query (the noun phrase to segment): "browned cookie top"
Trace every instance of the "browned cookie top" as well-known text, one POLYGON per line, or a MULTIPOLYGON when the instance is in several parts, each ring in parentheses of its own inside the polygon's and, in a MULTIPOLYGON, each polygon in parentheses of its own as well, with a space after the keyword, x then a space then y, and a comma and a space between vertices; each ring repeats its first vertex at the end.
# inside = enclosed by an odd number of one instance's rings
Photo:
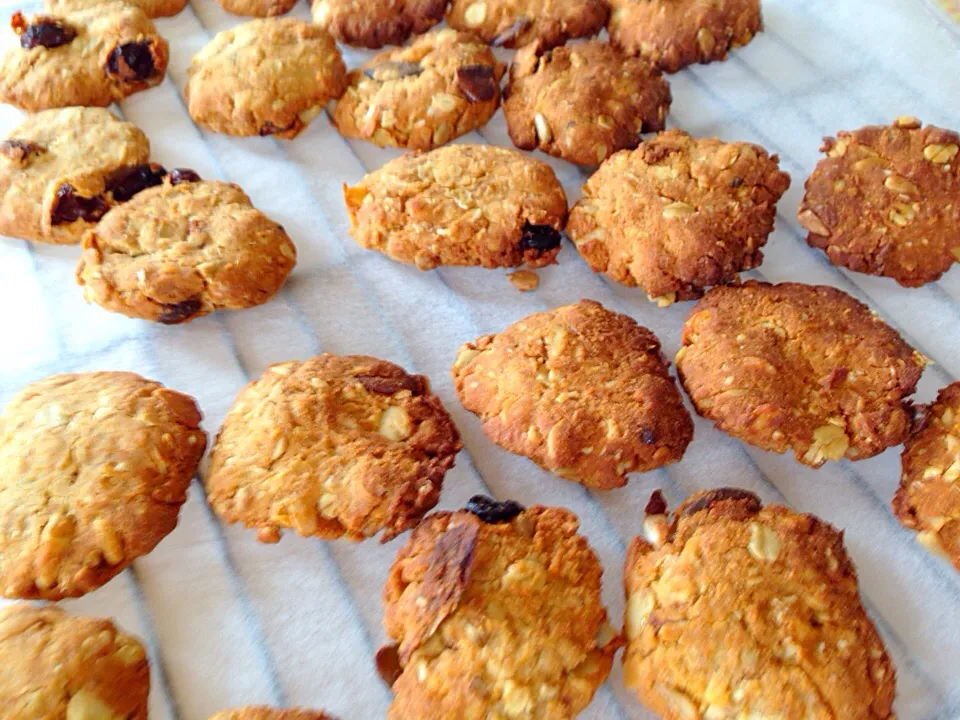
POLYGON ((248 706, 219 712, 210 717, 209 720, 336 720, 335 718, 320 711, 309 710, 300 708, 282 709, 276 709, 263 706, 248 706))
POLYGON ((569 39, 593 36, 603 28, 608 16, 607 4, 602 0, 453 0, 447 15, 447 21, 451 27, 476 33, 485 42, 512 48, 518 48, 535 41, 540 41, 546 49, 562 45, 569 39))
POLYGON ((312 7, 312 15, 314 22, 328 30, 337 40, 346 44, 376 49, 388 45, 402 45, 410 36, 423 34, 443 19, 448 0, 315 0, 312 7))
MULTIPOLYGON (((189 0, 126 0, 142 10, 151 18, 168 17, 176 15, 183 10, 189 0)), ((45 9, 54 13, 81 9, 104 4, 113 0, 42 0, 45 9)))

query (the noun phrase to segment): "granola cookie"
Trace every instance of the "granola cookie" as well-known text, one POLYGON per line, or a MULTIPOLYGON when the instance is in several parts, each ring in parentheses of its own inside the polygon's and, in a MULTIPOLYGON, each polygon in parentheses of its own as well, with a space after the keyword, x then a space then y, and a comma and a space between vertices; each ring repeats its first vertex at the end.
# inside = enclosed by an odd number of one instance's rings
POLYGON ((0 101, 30 112, 65 106, 105 106, 160 83, 164 76, 168 59, 168 44, 157 32, 150 18, 139 7, 117 0, 75 10, 37 15, 28 18, 18 11, 12 16, 11 27, 20 39, 0 55, 0 101))
POLYGON ((510 136, 516 146, 524 150, 539 149, 551 155, 582 165, 595 166, 617 151, 638 146, 642 132, 662 131, 671 102, 670 87, 659 72, 642 59, 629 57, 609 44, 597 40, 546 51, 541 43, 536 42, 521 49, 515 56, 504 101, 504 111, 510 136))
MULTIPOLYGON (((186 7, 188 0, 125 0, 130 4, 134 5, 144 11, 149 18, 170 17, 177 15, 186 7)), ((78 10, 113 2, 113 0, 43 0, 43 5, 46 10, 55 13, 78 10)))
POLYGON ((775 285, 750 281, 742 285, 714 288, 694 307, 683 328, 682 345, 676 359, 678 375, 699 414, 715 422, 718 428, 754 446, 780 453, 792 450, 800 462, 817 468, 827 460, 868 458, 907 440, 911 423, 911 397, 927 361, 865 305, 834 287, 786 283, 775 285))
POLYGON ((474 32, 485 42, 510 48, 518 48, 535 41, 540 41, 545 49, 562 45, 568 40, 596 35, 607 21, 608 11, 605 0, 453 0, 447 14, 447 22, 453 28, 474 32))
POLYGON ((692 495, 669 517, 659 492, 652 497, 644 527, 646 537, 635 537, 628 550, 624 573, 626 597, 624 680, 646 706, 666 720, 691 720, 695 718, 779 718, 783 720, 893 720, 892 703, 895 693, 895 670, 881 639, 861 604, 856 571, 844 548, 842 533, 814 516, 797 513, 779 504, 763 507, 758 496, 732 487, 692 495))
POLYGON ((377 666, 396 694, 387 716, 392 720, 418 720, 422 718, 515 718, 572 719, 586 706, 610 672, 613 656, 623 641, 610 625, 601 598, 602 568, 586 539, 578 533, 578 520, 570 510, 537 506, 527 509, 514 502, 499 502, 476 495, 462 511, 431 514, 416 528, 391 569, 384 593, 386 634, 397 644, 383 647, 377 655, 377 666))
POLYGON ((535 268, 554 263, 561 246, 561 234, 567 211, 566 195, 550 166, 509 149, 487 145, 452 145, 423 154, 407 154, 366 175, 358 185, 343 188, 351 223, 351 234, 362 247, 377 250, 398 261, 414 264, 423 271, 442 265, 480 265, 488 268, 526 265, 535 268))
POLYGON ((462 446, 455 426, 423 375, 410 375, 392 363, 365 356, 337 356, 325 354, 306 361, 275 364, 238 394, 213 448, 206 486, 208 501, 224 521, 258 529, 261 542, 277 542, 287 527, 305 536, 362 540, 380 533, 384 543, 413 526, 438 500, 444 475, 453 465, 455 456, 462 446))
POLYGON ((891 127, 869 126, 855 131, 838 133, 837 139, 826 138, 820 150, 826 154, 807 181, 805 195, 799 209, 798 220, 809 232, 807 242, 813 247, 824 250, 832 263, 855 271, 893 278, 902 286, 915 288, 938 279, 960 258, 960 167, 960 134, 928 125, 924 128, 917 118, 901 117, 891 127))
POLYGON ((53 606, 41 607, 20 603, 0 609, 0 705, 6 720, 147 720, 150 676, 145 648, 138 639, 121 631, 108 619, 71 616, 53 606))
POLYGON ((693 426, 654 334, 627 316, 609 311, 595 301, 588 300, 526 317, 498 334, 484 336, 460 348, 453 369, 456 391, 463 405, 482 419, 485 434, 499 446, 529 458, 548 471, 591 488, 607 489, 626 485, 628 472, 648 471, 680 460, 693 436, 693 426))
POLYGON ((221 309, 243 309, 266 303, 281 287, 296 263, 296 250, 283 228, 254 207, 246 194, 237 185, 201 179, 175 170, 162 184, 139 193, 131 201, 111 210, 83 239, 83 251, 76 274, 87 302, 94 302, 111 311, 164 324, 181 324, 221 309))
POLYGON ((303 709, 275 709, 264 706, 251 706, 215 713, 209 720, 336 720, 333 717, 322 712, 303 709))
POLYGON ((262 18, 279 16, 288 13, 296 4, 296 0, 218 0, 221 6, 227 11, 235 15, 241 16, 262 18))
POLYGON ((368 140, 381 147, 391 146, 420 150, 433 149, 482 126, 492 117, 500 103, 500 80, 504 70, 489 48, 472 35, 446 29, 422 36, 408 47, 381 52, 360 68, 349 72, 349 85, 334 109, 332 120, 343 136, 368 140))
POLYGON ((315 0, 312 7, 312 15, 314 22, 328 30, 337 40, 348 45, 377 49, 387 45, 402 45, 410 36, 423 34, 443 19, 448 0, 315 0))
POLYGON ((139 557, 148 553, 176 526, 179 509, 205 449, 206 435, 200 428, 201 415, 193 399, 134 374, 121 371, 57 375, 27 386, 11 400, 0 418, 0 593, 9 598, 58 600, 82 595, 105 584, 139 557))
POLYGON ((789 186, 790 176, 779 170, 778 157, 753 144, 693 138, 679 130, 670 130, 642 143, 635 151, 622 151, 605 162, 583 187, 583 198, 572 208, 566 231, 591 268, 629 286, 639 286, 660 305, 701 297, 707 287, 736 281, 739 272, 759 266, 763 258, 762 248, 773 229, 776 203, 789 186))

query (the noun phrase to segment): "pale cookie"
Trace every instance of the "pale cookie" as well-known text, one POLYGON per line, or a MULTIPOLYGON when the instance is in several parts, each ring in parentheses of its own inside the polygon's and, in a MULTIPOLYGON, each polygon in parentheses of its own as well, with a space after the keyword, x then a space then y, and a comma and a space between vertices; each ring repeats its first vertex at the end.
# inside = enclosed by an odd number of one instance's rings
POLYGON ((97 372, 57 375, 27 386, 11 400, 0 418, 0 592, 4 597, 55 600, 81 596, 109 581, 139 557, 148 553, 176 526, 179 510, 206 446, 206 435, 200 428, 201 415, 193 399, 129 372, 97 372))
POLYGON ((448 0, 315 0, 312 7, 312 15, 314 22, 328 30, 338 41, 350 45, 376 49, 388 45, 401 45, 411 36, 425 33, 443 19, 448 0))
POLYGON ((227 11, 235 15, 262 18, 279 16, 288 13, 296 4, 296 0, 218 0, 221 6, 227 11))
POLYGON ((607 21, 608 11, 605 0, 453 0, 446 17, 451 27, 461 30, 474 32, 485 42, 510 48, 519 48, 531 42, 540 41, 545 49, 562 45, 568 40, 596 35, 607 21))
POLYGON ((377 250, 398 261, 414 264, 423 271, 442 265, 478 265, 489 268, 525 265, 535 268, 554 263, 562 241, 560 233, 566 220, 567 200, 561 185, 550 166, 509 149, 488 145, 455 144, 423 154, 401 156, 366 176, 356 186, 344 187, 344 195, 351 222, 351 234, 362 247, 377 250))
POLYGON ((336 720, 323 712, 296 708, 290 709, 275 709, 264 706, 250 706, 216 713, 208 720, 336 720))
POLYGON ((591 488, 607 489, 626 485, 628 472, 648 471, 678 461, 692 438, 693 426, 654 334, 627 316, 610 311, 594 301, 586 301, 525 317, 498 334, 484 336, 461 347, 452 370, 457 393, 463 405, 483 421, 484 434, 503 448, 529 458, 548 471, 591 488))
MULTIPOLYGON (((149 18, 170 17, 177 15, 186 7, 188 0, 125 0, 130 4, 134 5, 144 11, 149 18)), ((114 0, 43 0, 44 9, 54 13, 79 10, 111 2, 114 0)))

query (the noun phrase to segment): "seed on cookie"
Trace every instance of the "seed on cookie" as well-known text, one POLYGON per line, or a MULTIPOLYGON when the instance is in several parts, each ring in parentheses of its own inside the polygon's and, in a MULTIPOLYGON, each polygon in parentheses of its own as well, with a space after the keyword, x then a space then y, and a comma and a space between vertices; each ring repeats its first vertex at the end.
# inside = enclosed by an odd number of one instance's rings
POLYGON ((568 40, 596 35, 607 21, 608 12, 605 0, 453 0, 445 18, 452 28, 475 33, 485 42, 509 48, 519 48, 531 42, 539 41, 545 49, 562 45, 568 40))
POLYGON ((281 709, 276 709, 264 706, 249 706, 215 713, 208 720, 337 720, 321 711, 309 710, 301 708, 281 709))
POLYGON ((424 34, 443 19, 448 0, 354 0, 314 0, 312 7, 312 17, 314 22, 327 30, 339 41, 348 45, 377 49, 387 45, 401 45, 411 36, 424 34))
MULTIPOLYGON (((125 0, 139 8, 151 18, 171 17, 180 13, 187 4, 187 0, 125 0)), ((46 10, 55 13, 60 13, 85 9, 113 1, 114 0, 43 0, 43 5, 46 10)))
POLYGON ((645 141, 635 151, 622 151, 605 162, 583 187, 583 197, 571 210, 566 232, 591 268, 629 286, 639 286, 659 305, 700 297, 707 287, 736 281, 739 272, 759 266, 763 258, 762 249, 774 227, 775 205, 790 184, 789 176, 779 170, 778 157, 753 144, 694 138, 678 130, 670 130, 645 141))
POLYGON ((779 454, 792 449, 798 461, 816 468, 828 460, 868 458, 907 440, 912 417, 910 399, 927 361, 865 305, 834 287, 786 283, 775 285, 751 281, 742 285, 715 288, 696 304, 684 325, 681 348, 676 359, 679 378, 699 414, 715 422, 718 428, 747 443, 779 454))
POLYGON ((499 334, 481 337, 461 347, 452 370, 457 393, 464 406, 482 420, 485 434, 501 447, 529 458, 556 475, 592 488, 607 489, 625 485, 628 473, 655 469, 679 460, 693 436, 693 426, 655 336, 626 315, 613 313, 594 301, 586 301, 535 314, 518 321, 499 334))

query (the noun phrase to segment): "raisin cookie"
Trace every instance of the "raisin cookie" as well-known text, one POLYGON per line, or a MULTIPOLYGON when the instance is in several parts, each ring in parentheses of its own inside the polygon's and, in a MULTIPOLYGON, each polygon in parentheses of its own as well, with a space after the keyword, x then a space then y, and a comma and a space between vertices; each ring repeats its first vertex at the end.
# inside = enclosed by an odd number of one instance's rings
POLYGON ((201 415, 193 399, 126 371, 57 375, 27 386, 11 400, 0 418, 0 539, 0 592, 4 597, 55 600, 80 596, 108 582, 140 556, 147 554, 176 526, 179 509, 205 449, 206 435, 200 428, 201 415))
POLYGON ((566 195, 550 166, 509 149, 492 146, 455 144, 423 154, 407 154, 366 175, 358 185, 343 188, 351 223, 351 234, 362 247, 377 250, 398 261, 414 264, 423 271, 442 265, 480 265, 488 268, 526 265, 536 268, 553 263, 561 245, 561 234, 567 211, 566 195))
POLYGON ((817 468, 827 460, 868 458, 905 441, 911 427, 911 397, 927 361, 865 305, 834 287, 786 283, 775 285, 750 281, 742 285, 714 288, 694 307, 683 328, 682 345, 676 359, 678 375, 699 414, 713 421, 722 430, 750 444, 779 453, 792 450, 800 462, 817 468))
POLYGON ((904 116, 889 127, 871 126, 826 139, 820 150, 826 154, 806 183, 806 193, 799 209, 798 220, 809 232, 807 240, 811 246, 825 251, 831 263, 859 272, 893 278, 902 286, 917 287, 940 278, 960 257, 960 161, 956 160, 960 146, 960 134, 932 126, 922 127, 920 120, 904 116))
MULTIPOLYGON (((125 0, 130 4, 134 5, 144 11, 149 18, 170 17, 177 15, 186 7, 188 0, 125 0)), ((44 8, 49 12, 58 13, 84 9, 109 2, 114 0, 43 0, 44 8)))
POLYGON ((18 11, 11 20, 12 30, 19 35, 19 42, 0 54, 0 102, 11 104, 30 112, 65 106, 105 106, 160 83, 164 76, 168 59, 168 43, 157 33, 151 20, 143 10, 126 2, 116 1, 93 5, 76 10, 25 17, 18 11))
POLYGON ((221 309, 244 309, 265 303, 279 290, 296 263, 296 250, 283 228, 252 206, 249 197, 236 185, 214 181, 202 181, 190 171, 174 171, 162 184, 139 193, 131 201, 112 210, 83 238, 83 251, 76 274, 87 302, 94 302, 111 311, 164 324, 181 324, 221 309))
POLYGON ((537 506, 527 509, 512 501, 500 502, 476 495, 462 511, 431 514, 413 533, 393 564, 384 593, 386 634, 397 644, 384 647, 377 653, 377 668, 396 694, 388 713, 389 720, 418 720, 422 718, 529 718, 572 719, 586 706, 609 674, 614 654, 623 641, 609 624, 601 598, 602 568, 584 536, 578 534, 578 520, 570 510, 537 506))
POLYGON ((482 126, 493 116, 500 102, 500 80, 504 70, 489 48, 472 35, 447 29, 421 36, 411 46, 379 53, 363 66, 349 74, 349 85, 334 109, 332 120, 343 136, 368 140, 382 147, 390 146, 421 150, 433 149, 482 126))
POLYGON ((510 48, 518 48, 535 41, 540 41, 545 49, 563 45, 567 40, 592 36, 598 33, 607 21, 608 11, 605 0, 453 0, 447 15, 447 22, 453 28, 474 32, 485 42, 510 48))
POLYGON ((252 706, 215 713, 209 720, 336 720, 333 717, 322 712, 303 709, 275 709, 264 706, 252 706))
POLYGON ((551 155, 582 165, 595 166, 618 150, 635 148, 641 140, 641 133, 662 130, 672 99, 669 86, 660 73, 641 58, 631 58, 607 43, 592 41, 546 51, 539 41, 527 46, 517 53, 511 68, 503 107, 510 136, 516 146, 524 150, 539 149, 551 155))
POLYGON ((572 208, 566 231, 591 268, 629 286, 639 286, 660 305, 701 297, 707 287, 735 281, 739 272, 756 267, 763 260, 762 248, 773 229, 777 202, 790 185, 789 175, 779 170, 777 157, 752 144, 693 138, 679 130, 669 130, 643 143, 634 151, 622 151, 605 162, 583 187, 583 198, 572 208))
POLYGON ((448 0, 315 0, 312 7, 312 17, 315 23, 326 29, 339 41, 348 45, 377 49, 387 45, 402 45, 410 36, 423 34, 443 19, 448 0))
POLYGON ((499 446, 529 458, 550 472, 588 487, 602 489, 624 486, 627 473, 654 469, 679 460, 693 436, 693 426, 654 334, 627 316, 609 311, 595 301, 585 301, 526 317, 496 335, 483 336, 461 347, 452 370, 457 393, 464 406, 482 419, 485 434, 499 446))
POLYGON ((147 720, 150 679, 148 661, 144 646, 134 637, 120 631, 109 619, 70 616, 54 606, 40 607, 22 603, 0 609, 0 705, 6 720, 147 720))
POLYGON ((797 513, 779 504, 763 507, 758 497, 746 491, 725 487, 692 495, 669 517, 659 491, 652 497, 644 527, 646 537, 635 537, 628 550, 624 573, 626 599, 624 681, 654 713, 667 720, 690 720, 696 718, 779 718, 783 720, 894 720, 895 669, 879 635, 861 604, 856 571, 843 545, 843 533, 812 515, 797 513))
POLYGON ((337 356, 325 354, 306 361, 275 364, 240 393, 227 416, 214 447, 206 483, 207 497, 214 511, 227 522, 258 529, 258 540, 277 543, 283 529, 292 528, 302 536, 363 540, 381 532, 382 543, 413 526, 437 502, 445 472, 453 466, 455 456, 462 447, 456 427, 422 375, 410 375, 392 363, 365 356, 337 356))

